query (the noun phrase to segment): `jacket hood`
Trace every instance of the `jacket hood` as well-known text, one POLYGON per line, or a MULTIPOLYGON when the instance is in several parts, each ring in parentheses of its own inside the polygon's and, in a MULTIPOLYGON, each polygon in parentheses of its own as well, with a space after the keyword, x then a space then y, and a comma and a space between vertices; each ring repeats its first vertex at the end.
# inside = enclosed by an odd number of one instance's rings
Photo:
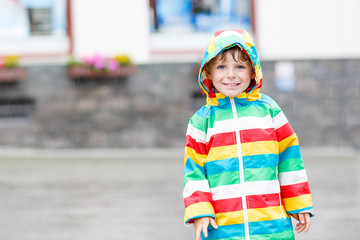
POLYGON ((219 31, 214 34, 211 39, 209 43, 201 64, 201 66, 198 77, 198 81, 201 89, 203 93, 207 95, 207 103, 213 105, 218 105, 217 100, 217 96, 211 90, 212 86, 212 82, 206 77, 205 70, 205 65, 212 59, 220 54, 226 49, 230 48, 236 45, 238 45, 241 49, 247 53, 251 60, 253 68, 255 72, 255 80, 256 84, 248 92, 241 94, 249 100, 256 100, 260 98, 260 89, 262 85, 262 74, 261 67, 257 51, 254 42, 249 33, 244 30, 240 29, 235 29, 233 30, 229 30, 219 31))

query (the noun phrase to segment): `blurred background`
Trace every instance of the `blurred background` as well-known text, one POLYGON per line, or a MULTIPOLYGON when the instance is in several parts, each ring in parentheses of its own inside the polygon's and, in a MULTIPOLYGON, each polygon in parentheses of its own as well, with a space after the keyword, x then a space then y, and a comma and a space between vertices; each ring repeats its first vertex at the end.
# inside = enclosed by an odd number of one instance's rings
POLYGON ((182 186, 183 147, 188 118, 206 102, 197 84, 199 64, 213 32, 224 29, 244 28, 253 36, 260 56, 263 73, 263 91, 278 102, 298 135, 302 147, 317 214, 311 231, 298 239, 353 239, 360 221, 357 217, 359 192, 360 106, 360 1, 356 0, 271 0, 101 0, 0 0, 0 195, 0 236, 7 240, 76 239, 192 239, 192 230, 183 227, 182 186))

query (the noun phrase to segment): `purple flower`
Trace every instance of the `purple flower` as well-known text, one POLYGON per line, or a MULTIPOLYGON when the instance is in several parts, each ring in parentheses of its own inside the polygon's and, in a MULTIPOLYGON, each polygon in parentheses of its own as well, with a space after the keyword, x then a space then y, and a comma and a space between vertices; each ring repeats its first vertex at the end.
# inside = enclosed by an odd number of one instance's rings
POLYGON ((105 67, 106 63, 106 58, 100 55, 95 55, 92 60, 92 66, 96 69, 103 69, 105 67))
POLYGON ((113 59, 108 59, 107 66, 108 69, 112 71, 118 70, 120 66, 118 62, 119 61, 117 61, 113 59))

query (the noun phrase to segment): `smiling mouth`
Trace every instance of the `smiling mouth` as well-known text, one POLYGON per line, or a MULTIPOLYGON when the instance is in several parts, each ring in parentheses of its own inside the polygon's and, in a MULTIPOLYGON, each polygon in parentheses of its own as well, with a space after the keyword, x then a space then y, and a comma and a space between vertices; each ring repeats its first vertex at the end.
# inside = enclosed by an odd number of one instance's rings
POLYGON ((226 86, 236 86, 240 85, 240 83, 222 83, 226 86))

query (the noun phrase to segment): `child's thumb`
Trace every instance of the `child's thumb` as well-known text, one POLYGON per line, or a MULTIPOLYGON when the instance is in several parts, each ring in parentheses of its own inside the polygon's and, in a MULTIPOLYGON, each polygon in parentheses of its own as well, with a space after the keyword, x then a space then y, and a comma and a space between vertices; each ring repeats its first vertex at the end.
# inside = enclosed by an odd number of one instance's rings
POLYGON ((212 218, 210 219, 210 223, 212 226, 212 228, 213 226, 216 230, 218 227, 215 220, 212 218))

